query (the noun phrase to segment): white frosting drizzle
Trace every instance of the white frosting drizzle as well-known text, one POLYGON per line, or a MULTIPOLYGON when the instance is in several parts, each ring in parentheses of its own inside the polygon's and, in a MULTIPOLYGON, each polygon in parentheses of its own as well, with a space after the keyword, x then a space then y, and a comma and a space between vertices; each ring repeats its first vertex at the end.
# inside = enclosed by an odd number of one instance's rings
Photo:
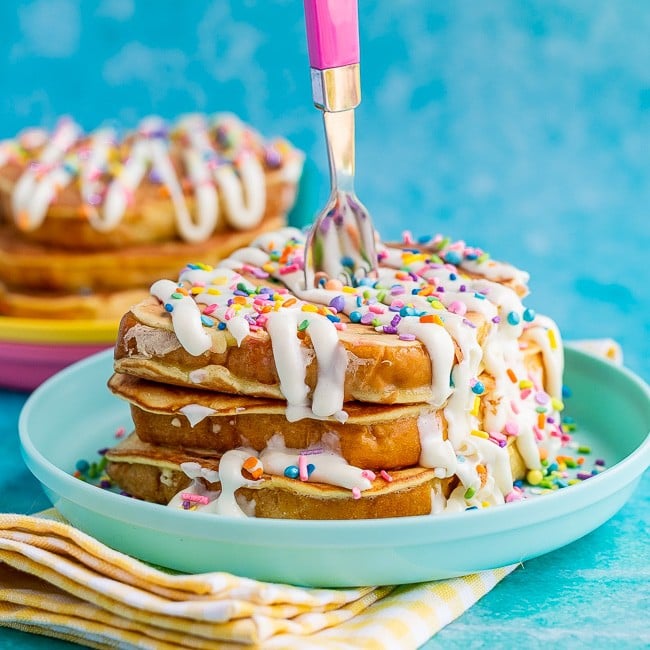
POLYGON ((216 410, 199 404, 188 404, 179 409, 186 417, 189 423, 192 428, 205 419, 205 418, 210 416, 217 412, 216 410))
MULTIPOLYGON (((357 488, 362 491, 369 489, 372 485, 371 481, 363 475, 363 470, 348 464, 342 456, 329 452, 324 452, 317 454, 311 454, 307 456, 308 462, 315 467, 309 476, 308 481, 324 483, 349 489, 357 488)), ((298 466, 299 462, 300 450, 286 449, 267 447, 259 456, 268 474, 282 475, 288 466, 298 466)))
MULTIPOLYGON (((27 231, 37 229, 43 222, 59 191, 78 177, 85 213, 92 227, 101 232, 111 231, 120 223, 133 201, 133 195, 148 175, 166 187, 173 205, 179 234, 185 240, 191 242, 204 241, 213 233, 219 221, 220 197, 228 224, 233 228, 243 230, 255 227, 262 219, 266 205, 266 178, 262 163, 254 150, 265 147, 257 133, 246 127, 233 114, 216 115, 211 122, 199 114, 182 117, 174 126, 169 136, 166 123, 158 117, 145 118, 135 133, 129 134, 129 150, 125 160, 117 147, 116 132, 103 127, 85 137, 80 127, 69 119, 61 120, 49 139, 41 130, 41 138, 19 136, 19 143, 26 148, 19 155, 12 141, 5 141, 0 148, 0 167, 12 159, 31 158, 17 182, 12 195, 12 208, 16 225, 27 231), (185 182, 193 189, 195 208, 191 215, 184 193, 185 182), (227 142, 219 149, 214 142, 214 133, 221 133, 227 142), (177 153, 184 167, 180 171, 172 161, 172 152, 177 153)), ((297 182, 302 169, 302 156, 280 141, 273 149, 284 178, 290 182, 297 182)))

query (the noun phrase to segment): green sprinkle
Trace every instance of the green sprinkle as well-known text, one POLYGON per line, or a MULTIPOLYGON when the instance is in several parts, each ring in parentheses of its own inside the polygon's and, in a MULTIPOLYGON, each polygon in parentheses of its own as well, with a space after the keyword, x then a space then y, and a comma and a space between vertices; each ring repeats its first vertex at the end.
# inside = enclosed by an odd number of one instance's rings
POLYGON ((465 500, 466 499, 470 499, 474 496, 476 491, 473 487, 469 487, 466 491, 464 495, 465 500))
POLYGON ((590 447, 585 445, 582 445, 578 447, 577 451, 580 453, 588 454, 591 453, 591 449, 590 447))
POLYGON ((481 264, 482 263, 488 260, 490 257, 489 253, 485 252, 477 258, 477 263, 481 264))
POLYGON ((178 292, 175 292, 171 294, 171 298, 178 299, 179 299, 183 298, 183 294, 178 292))
POLYGON ((309 325, 309 321, 306 319, 305 318, 298 326, 298 331, 302 331, 306 330, 309 325))

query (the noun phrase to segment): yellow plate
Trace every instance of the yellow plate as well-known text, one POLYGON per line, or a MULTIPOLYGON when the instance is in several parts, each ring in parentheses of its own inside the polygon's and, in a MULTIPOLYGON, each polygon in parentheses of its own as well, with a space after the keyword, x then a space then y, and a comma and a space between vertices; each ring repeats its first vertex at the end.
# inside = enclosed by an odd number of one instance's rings
POLYGON ((67 343, 109 344, 115 341, 120 320, 62 320, 0 317, 0 341, 54 344, 67 343))

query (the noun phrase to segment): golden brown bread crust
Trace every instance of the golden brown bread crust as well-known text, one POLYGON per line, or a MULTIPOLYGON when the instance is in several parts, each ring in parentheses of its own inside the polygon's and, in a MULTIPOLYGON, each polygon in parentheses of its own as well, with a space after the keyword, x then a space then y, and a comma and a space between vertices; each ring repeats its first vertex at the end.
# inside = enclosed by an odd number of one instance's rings
MULTIPOLYGON (((391 483, 377 477, 369 490, 365 490, 360 499, 354 499, 350 490, 320 483, 304 482, 279 476, 264 475, 256 488, 241 487, 235 492, 239 497, 255 503, 254 516, 266 518, 309 519, 333 520, 338 519, 367 519, 427 515, 432 512, 432 490, 440 491, 446 498, 458 484, 458 478, 441 479, 435 478, 433 471, 419 466, 390 472, 391 483)), ((143 443, 134 434, 107 453, 107 473, 115 483, 132 496, 154 503, 166 504, 179 492, 189 485, 190 481, 180 468, 180 463, 197 461, 203 468, 218 469, 218 458, 143 443)), ((525 466, 513 443, 507 447, 514 478, 522 478, 525 474, 525 466)), ((210 484, 211 489, 217 489, 219 484, 210 484)))
POLYGON ((25 244, 12 240, 7 229, 0 228, 0 315, 32 318, 75 319, 120 319, 131 307, 147 298, 149 285, 160 277, 177 275, 180 269, 191 259, 211 260, 215 263, 255 237, 281 226, 285 218, 280 214, 267 215, 260 225, 248 231, 231 231, 215 234, 204 242, 194 244, 180 241, 164 242, 158 245, 140 246, 102 252, 86 252, 56 251, 47 246, 25 244))
MULTIPOLYGON (((282 401, 221 394, 164 385, 116 373, 107 384, 114 393, 131 402, 131 413, 136 432, 143 442, 189 450, 199 453, 220 453, 243 446, 262 451, 274 435, 281 435, 287 448, 304 449, 325 443, 333 446, 348 463, 355 466, 388 470, 417 465, 421 450, 417 419, 423 412, 432 413, 432 408, 427 405, 382 406, 351 402, 346 405, 348 418, 344 424, 335 419, 319 420, 306 418, 295 422, 288 422, 285 416, 286 404, 282 401), (191 426, 190 422, 180 409, 188 405, 197 405, 217 411, 191 426)), ((445 422, 438 415, 442 428, 445 422)))
MULTIPOLYGON (((212 348, 199 356, 191 355, 180 345, 162 306, 154 297, 133 307, 121 320, 115 349, 115 371, 180 386, 199 387, 222 392, 278 399, 283 399, 269 335, 265 330, 253 331, 237 346, 235 339, 224 330, 211 329, 212 348), (147 339, 158 342, 158 346, 147 343, 147 339), (165 338, 164 345, 160 345, 162 332, 165 338)), ((343 399, 386 404, 427 402, 431 396, 431 360, 425 348, 419 341, 405 341, 379 333, 362 325, 348 323, 346 329, 338 332, 339 340, 346 351, 347 359, 343 399)), ((310 337, 304 334, 302 342, 309 360, 306 371, 306 383, 312 391, 317 381, 317 363, 310 337)), ((479 340, 483 339, 486 325, 478 314, 467 314, 476 323, 479 340)))
MULTIPOLYGON (((419 467, 391 472, 391 483, 377 477, 370 489, 364 491, 362 499, 353 499, 350 490, 325 484, 299 481, 281 476, 264 475, 254 488, 244 487, 238 489, 235 495, 255 504, 253 516, 265 518, 308 519, 366 519, 429 514, 431 510, 431 489, 435 481, 448 494, 454 486, 455 480, 440 481, 433 476, 433 470, 419 467)), ((140 442, 135 435, 131 437, 107 453, 107 473, 115 483, 132 496, 154 503, 166 504, 180 491, 191 483, 179 467, 183 462, 199 462, 203 467, 218 469, 218 459, 194 455, 177 450, 159 447, 140 442)), ((209 485, 214 489, 219 487, 218 483, 209 485)))

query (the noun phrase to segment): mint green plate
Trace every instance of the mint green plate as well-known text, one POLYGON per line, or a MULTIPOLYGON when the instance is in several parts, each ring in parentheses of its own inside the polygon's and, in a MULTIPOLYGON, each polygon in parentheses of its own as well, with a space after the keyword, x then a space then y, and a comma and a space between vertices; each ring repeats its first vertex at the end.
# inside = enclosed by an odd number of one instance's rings
POLYGON ((72 524, 114 548, 151 563, 186 572, 224 571, 261 580, 325 587, 407 583, 446 578, 522 561, 557 549, 592 531, 613 516, 630 496, 650 461, 650 388, 632 373, 579 351, 567 349, 565 382, 574 394, 567 401, 567 411, 580 424, 576 439, 592 448, 591 458, 606 458, 608 469, 585 482, 541 496, 499 507, 436 517, 415 517, 361 521, 298 521, 230 518, 172 509, 124 497, 85 483, 71 476, 78 458, 96 459, 98 449, 113 445, 119 427, 132 428, 128 405, 111 395, 105 385, 112 371, 112 351, 99 353, 60 372, 37 389, 26 402, 18 423, 24 463, 41 483, 50 501, 72 524))

